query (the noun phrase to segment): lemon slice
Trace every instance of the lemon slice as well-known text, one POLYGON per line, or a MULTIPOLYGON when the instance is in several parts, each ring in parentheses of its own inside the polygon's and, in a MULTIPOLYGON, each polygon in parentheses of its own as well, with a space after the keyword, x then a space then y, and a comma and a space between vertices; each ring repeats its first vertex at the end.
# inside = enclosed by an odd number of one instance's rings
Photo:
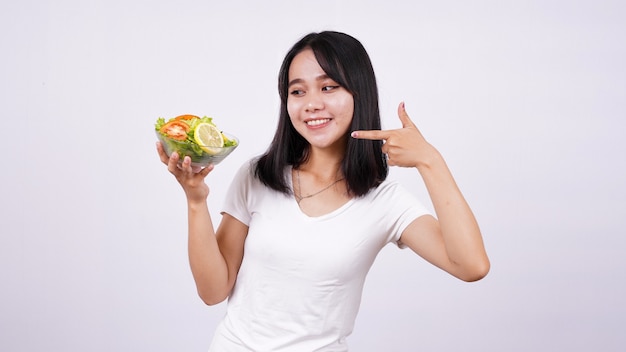
POLYGON ((218 154, 221 150, 216 148, 222 148, 224 145, 224 139, 222 133, 213 125, 209 123, 200 123, 195 127, 194 132, 194 138, 196 142, 201 148, 203 150, 210 155, 218 154))

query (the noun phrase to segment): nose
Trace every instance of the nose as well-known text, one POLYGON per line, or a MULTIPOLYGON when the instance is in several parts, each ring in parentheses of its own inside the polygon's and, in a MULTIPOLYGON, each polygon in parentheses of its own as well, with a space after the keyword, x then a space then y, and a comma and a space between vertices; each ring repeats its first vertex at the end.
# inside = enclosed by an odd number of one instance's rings
POLYGON ((308 94, 308 99, 305 108, 306 112, 312 112, 316 111, 321 110, 324 108, 324 103, 322 97, 321 98, 319 94, 308 94))

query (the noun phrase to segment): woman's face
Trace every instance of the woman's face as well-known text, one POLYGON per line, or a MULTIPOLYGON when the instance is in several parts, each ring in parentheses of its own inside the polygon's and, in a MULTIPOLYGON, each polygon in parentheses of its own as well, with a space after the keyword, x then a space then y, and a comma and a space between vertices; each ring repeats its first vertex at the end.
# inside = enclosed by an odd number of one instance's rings
POLYGON ((330 148, 335 147, 344 148, 353 116, 354 108, 354 102, 352 94, 338 84, 325 73, 318 63, 311 49, 306 49, 294 57, 289 69, 289 76, 287 108, 291 121, 296 130, 310 143, 313 148, 330 148))

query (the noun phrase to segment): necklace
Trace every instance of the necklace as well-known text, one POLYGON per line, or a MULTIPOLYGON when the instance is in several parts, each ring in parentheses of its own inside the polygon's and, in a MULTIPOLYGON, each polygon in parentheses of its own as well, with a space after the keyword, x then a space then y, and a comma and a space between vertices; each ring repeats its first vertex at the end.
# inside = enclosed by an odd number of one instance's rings
POLYGON ((301 191, 300 174, 300 170, 296 168, 296 179, 297 183, 298 193, 294 192, 294 197, 295 197, 298 204, 304 199, 310 198, 323 192, 327 190, 331 187, 333 186, 344 179, 345 178, 340 178, 331 183, 331 184, 316 192, 305 196, 302 196, 301 191))

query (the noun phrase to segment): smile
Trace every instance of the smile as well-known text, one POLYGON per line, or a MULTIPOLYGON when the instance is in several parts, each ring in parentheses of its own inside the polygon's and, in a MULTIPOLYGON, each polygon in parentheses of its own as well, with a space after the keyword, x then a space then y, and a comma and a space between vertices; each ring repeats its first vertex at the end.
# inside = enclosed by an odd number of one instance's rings
POLYGON ((326 118, 324 119, 318 119, 306 121, 306 124, 309 126, 318 126, 326 123, 330 121, 330 119, 326 118))

